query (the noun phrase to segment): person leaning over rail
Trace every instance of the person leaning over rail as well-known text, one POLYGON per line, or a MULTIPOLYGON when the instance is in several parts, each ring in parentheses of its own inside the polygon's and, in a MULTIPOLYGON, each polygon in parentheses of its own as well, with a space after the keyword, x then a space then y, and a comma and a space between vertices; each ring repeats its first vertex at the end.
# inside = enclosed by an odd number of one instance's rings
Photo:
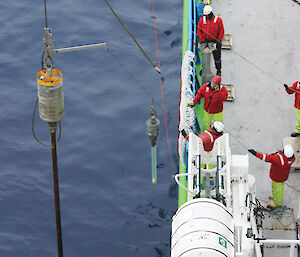
POLYGON ((216 45, 216 50, 213 51, 214 60, 217 71, 216 75, 222 76, 221 75, 221 54, 222 40, 224 36, 224 29, 223 22, 221 18, 217 16, 214 16, 213 11, 210 5, 206 5, 203 10, 203 14, 204 16, 199 20, 197 28, 197 33, 200 44, 203 49, 207 46, 207 43, 215 43, 216 45))
POLYGON ((284 86, 288 94, 292 94, 295 93, 295 99, 294 106, 296 109, 296 120, 297 118, 296 125, 296 130, 291 135, 291 137, 295 137, 300 136, 300 81, 295 81, 291 87, 290 86, 289 88, 287 84, 284 84, 284 86))
POLYGON ((294 151, 293 146, 289 144, 284 146, 284 150, 271 154, 265 154, 257 152, 253 149, 248 149, 249 152, 258 158, 266 162, 270 162, 271 164, 270 173, 270 177, 272 181, 272 195, 268 196, 270 200, 274 200, 268 203, 268 208, 273 209, 283 206, 283 198, 284 186, 285 182, 288 178, 291 166, 295 160, 294 151))
POLYGON ((202 97, 204 98, 204 119, 205 123, 204 126, 204 130, 208 130, 212 121, 212 120, 217 121, 223 121, 223 102, 226 101, 227 97, 228 97, 228 93, 226 88, 220 84, 221 82, 221 77, 217 75, 211 80, 213 81, 209 82, 208 82, 202 85, 199 89, 192 103, 188 103, 188 107, 193 107, 195 104, 199 102, 202 97))
MULTIPOLYGON (((210 129, 199 134, 198 136, 202 141, 203 145, 203 149, 207 152, 209 152, 213 149, 214 143, 216 139, 223 135, 224 126, 222 122, 218 121, 215 121, 214 123, 210 125, 210 129)), ((186 138, 184 139, 189 140, 189 136, 186 133, 184 129, 182 131, 181 129, 181 134, 186 138)))

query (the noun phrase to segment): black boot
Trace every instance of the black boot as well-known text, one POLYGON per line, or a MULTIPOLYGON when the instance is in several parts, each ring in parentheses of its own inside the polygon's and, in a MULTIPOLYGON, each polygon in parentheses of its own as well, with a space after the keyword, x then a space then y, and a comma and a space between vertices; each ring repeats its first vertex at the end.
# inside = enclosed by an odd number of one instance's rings
POLYGON ((300 136, 300 133, 294 132, 291 134, 291 137, 295 137, 300 136))
POLYGON ((221 69, 217 69, 216 75, 221 76, 221 69))

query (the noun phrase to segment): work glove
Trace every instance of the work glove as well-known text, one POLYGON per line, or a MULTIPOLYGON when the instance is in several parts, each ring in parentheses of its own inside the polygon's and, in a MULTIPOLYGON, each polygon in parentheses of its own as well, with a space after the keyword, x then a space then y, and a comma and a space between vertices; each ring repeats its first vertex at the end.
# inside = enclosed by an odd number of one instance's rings
POLYGON ((284 87, 287 89, 289 89, 289 86, 286 84, 284 84, 284 87))
POLYGON ((189 107, 194 107, 195 105, 195 103, 193 102, 189 103, 186 105, 189 107))
POLYGON ((185 138, 187 135, 184 129, 182 131, 181 129, 181 133, 185 138))
POLYGON ((248 149, 249 152, 255 156, 256 156, 256 152, 257 153, 254 149, 248 149))

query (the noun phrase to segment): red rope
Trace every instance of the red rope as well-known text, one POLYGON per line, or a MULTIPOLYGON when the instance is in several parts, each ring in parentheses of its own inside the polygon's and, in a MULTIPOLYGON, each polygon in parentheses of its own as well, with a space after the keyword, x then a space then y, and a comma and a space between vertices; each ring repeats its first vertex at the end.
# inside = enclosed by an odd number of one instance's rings
MULTIPOLYGON (((166 117, 165 105, 163 92, 162 77, 160 74, 160 82, 161 90, 162 102, 164 115, 164 119, 165 129, 167 141, 169 153, 171 159, 173 164, 175 165, 172 155, 170 142, 169 139, 167 124, 166 117)), ((152 0, 152 8, 153 14, 154 26, 155 32, 156 48, 157 52, 158 66, 160 70, 160 61, 159 54, 158 43, 157 32, 155 18, 156 20, 154 5, 154 0, 152 0)))

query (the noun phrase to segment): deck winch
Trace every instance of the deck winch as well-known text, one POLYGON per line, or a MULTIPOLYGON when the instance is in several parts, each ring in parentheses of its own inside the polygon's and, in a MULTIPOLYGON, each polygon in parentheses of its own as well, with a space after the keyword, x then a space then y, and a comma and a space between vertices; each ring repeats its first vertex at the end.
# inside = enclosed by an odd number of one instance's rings
POLYGON ((152 108, 150 112, 150 117, 146 122, 146 132, 147 134, 150 138, 151 144, 151 148, 152 176, 152 183, 155 184, 157 183, 157 169, 156 150, 156 141, 160 131, 160 121, 161 120, 157 119, 157 115, 153 105, 152 104, 152 108))

